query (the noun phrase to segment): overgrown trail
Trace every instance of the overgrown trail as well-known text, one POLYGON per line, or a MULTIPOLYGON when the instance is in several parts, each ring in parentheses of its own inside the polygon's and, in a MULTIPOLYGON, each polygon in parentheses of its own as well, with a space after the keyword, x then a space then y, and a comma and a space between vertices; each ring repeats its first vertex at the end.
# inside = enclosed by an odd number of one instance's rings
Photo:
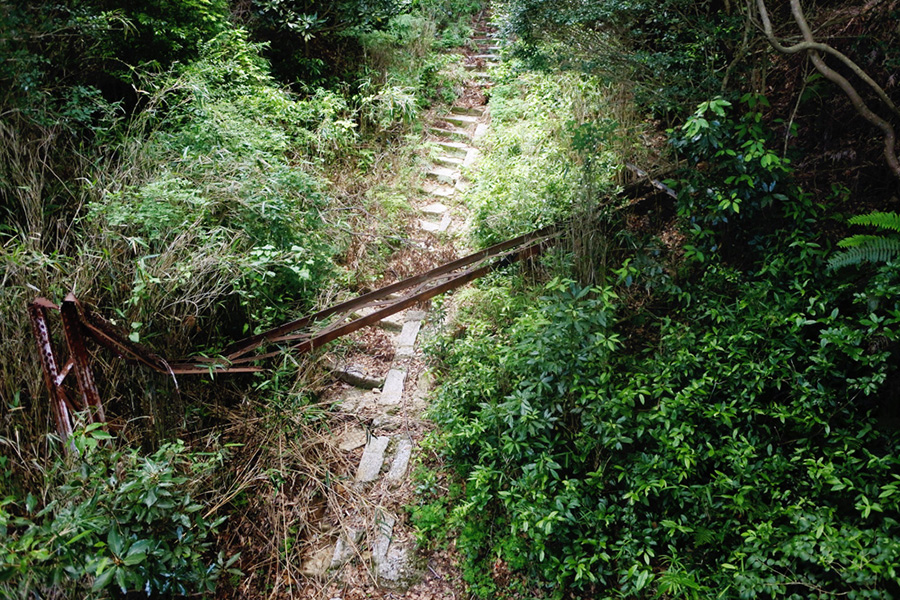
MULTIPOLYGON (((425 554, 418 549, 403 507, 413 501, 415 491, 410 466, 416 462, 420 442, 429 427, 423 415, 432 378, 423 364, 420 342, 423 332, 440 325, 441 315, 419 305, 379 322, 380 332, 369 332, 379 343, 370 344, 377 352, 335 361, 331 368, 342 383, 331 392, 330 403, 339 407, 330 443, 346 456, 347 472, 332 473, 339 492, 311 529, 322 533, 309 548, 300 570, 308 583, 298 596, 350 600, 356 598, 456 598, 461 591, 460 578, 446 552, 425 554), (388 359, 386 375, 379 373, 388 359)), ((490 83, 485 67, 499 58, 492 32, 483 26, 471 41, 476 53, 466 55, 466 68, 472 73, 468 86, 449 112, 433 118, 427 129, 427 140, 435 150, 420 196, 410 202, 418 214, 415 225, 428 242, 419 251, 436 246, 444 256, 464 252, 466 211, 458 195, 468 186, 464 173, 475 165, 480 152, 473 145, 488 129, 489 117, 484 90, 490 83)))

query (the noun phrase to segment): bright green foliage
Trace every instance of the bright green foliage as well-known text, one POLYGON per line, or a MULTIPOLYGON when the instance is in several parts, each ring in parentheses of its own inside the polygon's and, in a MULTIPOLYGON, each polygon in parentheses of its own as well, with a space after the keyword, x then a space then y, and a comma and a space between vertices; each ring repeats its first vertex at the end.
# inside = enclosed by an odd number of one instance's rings
POLYGON ((892 598, 900 594, 900 520, 900 437, 879 425, 879 419, 896 412, 890 391, 897 378, 892 359, 900 337, 900 270, 890 264, 861 292, 824 285, 819 251, 800 236, 781 231, 784 241, 754 274, 710 264, 699 282, 679 287, 667 284, 654 291, 674 309, 653 323, 652 343, 635 340, 626 350, 624 332, 616 322, 617 298, 608 290, 588 290, 557 285, 507 329, 464 336, 443 351, 446 378, 433 413, 444 429, 440 437, 447 457, 466 485, 450 514, 476 586, 487 598, 500 592, 475 574, 489 572, 496 559, 547 584, 547 596, 562 597, 570 592, 590 598, 653 597, 804 598, 814 589, 857 598, 892 598))
POLYGON ((326 158, 350 144, 356 135, 344 101, 323 91, 302 102, 275 87, 254 47, 240 30, 220 35, 205 45, 200 58, 180 75, 160 81, 155 103, 176 105, 155 122, 148 112, 149 141, 141 146, 142 159, 154 169, 139 183, 109 194, 91 205, 89 217, 133 245, 144 247, 149 257, 139 256, 131 302, 137 313, 130 320, 147 323, 141 313, 146 301, 161 295, 177 295, 204 279, 225 290, 231 288, 256 326, 276 322, 298 303, 310 303, 320 282, 332 273, 330 244, 315 233, 321 224, 317 212, 327 200, 321 182, 303 162, 302 148, 326 158), (193 251, 205 254, 217 245, 215 266, 197 257, 193 251), (165 261, 152 260, 157 253, 167 256, 165 261), (194 248, 185 238, 197 239, 194 248))
POLYGON ((889 236, 859 234, 850 236, 838 242, 839 247, 847 249, 830 258, 828 264, 830 269, 835 269, 864 262, 886 262, 900 255, 900 221, 900 215, 893 212, 873 212, 868 214, 854 216, 848 221, 852 225, 867 225, 889 230, 896 233, 889 236))
POLYGON ((6 597, 33 597, 51 589, 66 590, 74 597, 108 597, 115 590, 141 592, 154 598, 213 591, 216 578, 230 569, 237 557, 211 559, 214 534, 225 517, 211 520, 193 494, 207 475, 221 464, 224 454, 197 455, 189 453, 181 442, 167 444, 146 458, 136 450, 114 451, 105 446, 112 437, 93 424, 71 438, 79 456, 70 465, 59 459, 51 471, 50 501, 42 507, 32 495, 23 502, 8 497, 0 501, 0 593, 6 597))
POLYGON ((491 102, 492 130, 484 142, 485 152, 479 164, 479 175, 466 201, 475 213, 475 236, 479 243, 486 245, 556 222, 570 213, 586 174, 578 166, 574 157, 588 145, 594 168, 591 176, 607 180, 615 168, 611 154, 605 144, 609 139, 609 131, 598 129, 593 122, 579 122, 574 111, 578 103, 590 105, 592 110, 603 110, 601 97, 603 89, 596 80, 576 75, 553 76, 539 73, 516 73, 500 71, 497 76, 502 82, 493 89, 491 102), (571 97, 570 101, 561 104, 560 97, 571 97), (588 129, 597 135, 586 135, 588 129))

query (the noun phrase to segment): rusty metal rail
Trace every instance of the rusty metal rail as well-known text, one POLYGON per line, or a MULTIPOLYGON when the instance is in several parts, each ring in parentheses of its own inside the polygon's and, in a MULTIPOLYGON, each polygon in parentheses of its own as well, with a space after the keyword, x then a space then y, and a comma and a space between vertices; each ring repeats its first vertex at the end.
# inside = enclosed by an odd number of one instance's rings
POLYGON ((180 375, 260 372, 265 368, 255 363, 289 352, 304 353, 433 297, 462 286, 500 267, 538 254, 560 234, 563 228, 556 224, 503 242, 431 270, 231 344, 224 351, 220 357, 193 357, 171 362, 127 338, 113 324, 82 304, 70 293, 59 307, 45 298, 38 298, 30 304, 29 311, 45 381, 50 397, 51 409, 60 437, 66 440, 73 432, 73 412, 88 410, 91 422, 105 422, 105 415, 90 363, 91 356, 86 343, 87 338, 126 359, 135 361, 160 373, 174 377, 180 375), (59 313, 68 353, 67 362, 61 363, 52 339, 48 318, 51 311, 59 313), (77 394, 70 394, 64 384, 70 372, 75 374, 77 394), (269 345, 279 345, 278 349, 268 350, 269 345))

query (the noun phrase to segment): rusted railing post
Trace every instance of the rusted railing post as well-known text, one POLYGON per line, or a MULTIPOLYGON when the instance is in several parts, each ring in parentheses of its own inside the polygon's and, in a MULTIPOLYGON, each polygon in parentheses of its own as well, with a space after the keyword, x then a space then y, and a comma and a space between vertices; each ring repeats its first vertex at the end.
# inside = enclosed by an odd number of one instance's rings
POLYGON ((33 330, 38 346, 38 351, 46 386, 50 394, 50 400, 51 408, 56 425, 57 432, 65 443, 73 433, 73 428, 68 401, 62 384, 65 374, 60 374, 58 363, 47 323, 47 309, 56 307, 42 298, 29 305, 29 314, 32 324, 33 330))

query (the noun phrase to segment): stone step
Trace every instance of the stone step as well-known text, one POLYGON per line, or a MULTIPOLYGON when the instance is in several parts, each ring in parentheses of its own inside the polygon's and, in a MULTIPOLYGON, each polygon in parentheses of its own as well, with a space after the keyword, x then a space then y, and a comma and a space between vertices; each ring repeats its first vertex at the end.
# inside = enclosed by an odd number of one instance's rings
POLYGON ((388 436, 373 436, 369 440, 365 448, 356 473, 355 481, 361 483, 375 481, 379 476, 384 460, 384 455, 390 440, 388 436))
POLYGON ((475 116, 458 114, 451 114, 440 117, 441 120, 452 124, 458 127, 465 128, 473 125, 479 123, 479 117, 475 116))
POLYGON ((372 548, 372 556, 376 566, 380 566, 386 561, 388 552, 393 536, 393 531, 396 520, 394 516, 387 513, 381 513, 376 519, 374 535, 374 542, 372 548))
POLYGON ((487 133, 489 129, 488 125, 484 123, 480 123, 477 127, 473 135, 473 140, 478 140, 484 137, 487 133))
POLYGON ((449 207, 439 202, 435 202, 427 205, 419 209, 424 215, 435 217, 439 217, 446 213, 449 209, 449 207))
POLYGON ((385 477, 387 482, 394 485, 401 483, 405 477, 411 457, 413 446, 412 440, 407 439, 401 439, 398 443, 396 452, 389 471, 385 477))
MULTIPOLYGON (((419 219, 419 228, 424 231, 430 233, 442 233, 447 230, 451 222, 451 218, 449 214, 443 216, 440 222, 436 223, 433 221, 419 219)), ((398 350, 398 356, 401 356, 399 348, 398 350)))
POLYGON ((461 166, 465 163, 465 158, 446 156, 441 155, 434 158, 433 162, 437 165, 452 168, 456 168, 461 166))
POLYGON ((379 388, 384 385, 384 379, 370 376, 364 367, 359 365, 349 364, 336 368, 333 372, 338 379, 355 387, 363 389, 370 389, 379 388))
POLYGON ((455 196, 456 192, 455 187, 451 185, 440 184, 433 181, 425 181, 421 188, 420 188, 422 192, 439 198, 451 198, 455 196))
POLYGON ((468 132, 454 129, 447 129, 436 127, 429 127, 429 133, 436 136, 447 139, 459 141, 467 141, 470 137, 468 132))
POLYGON ((334 569, 351 560, 356 552, 357 547, 362 538, 364 531, 360 529, 350 528, 345 534, 340 536, 336 542, 329 569, 334 569))
MULTIPOLYGON (((470 148, 466 155, 465 159, 463 161, 463 167, 471 167, 477 160, 480 155, 480 151, 476 148, 470 148)), ((479 132, 476 127, 476 134, 479 138, 484 136, 484 132, 479 132)))
POLYGON ((486 72, 482 71, 476 71, 471 73, 472 76, 477 79, 482 80, 486 80, 490 79, 490 75, 486 72))
POLYGON ((479 54, 472 57, 478 60, 483 60, 488 61, 499 62, 501 57, 496 54, 479 54))
POLYGON ((396 341, 396 357, 413 356, 416 339, 422 324, 421 320, 415 321, 407 321, 396 341))
POLYGON ((441 148, 441 150, 449 154, 453 154, 462 156, 466 155, 471 146, 465 143, 459 142, 443 141, 438 141, 433 143, 441 148))
POLYGON ((403 370, 392 368, 387 374, 382 392, 378 403, 388 405, 395 405, 400 403, 403 394, 406 372, 403 370))
POLYGON ((459 181, 461 175, 459 171, 451 168, 435 166, 426 173, 426 177, 443 184, 452 185, 459 181))
MULTIPOLYGON (((385 317, 376 324, 379 327, 389 332, 398 332, 402 330, 404 319, 403 313, 394 313, 396 314, 385 317)), ((353 313, 353 318, 358 318, 367 316, 375 312, 378 308, 366 307, 358 310, 353 313)))
POLYGON ((466 115, 478 117, 482 116, 484 113, 484 109, 480 107, 473 107, 451 106, 450 111, 455 114, 466 115))

